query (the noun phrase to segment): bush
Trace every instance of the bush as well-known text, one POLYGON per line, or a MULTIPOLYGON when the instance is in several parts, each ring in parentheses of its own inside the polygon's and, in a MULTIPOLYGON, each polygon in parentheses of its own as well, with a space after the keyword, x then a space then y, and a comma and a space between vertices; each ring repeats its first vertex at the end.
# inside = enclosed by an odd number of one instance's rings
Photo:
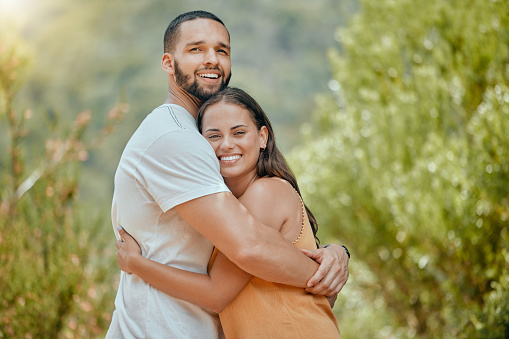
MULTIPOLYGON (((330 85, 332 92, 317 99, 318 107, 314 115, 316 126, 302 126, 308 142, 295 155, 293 163, 304 192, 320 222, 324 236, 338 239, 352 249, 351 277, 338 311, 345 337, 371 337, 372 314, 376 311, 389 319, 377 329, 377 337, 460 337, 471 328, 488 328, 493 310, 488 301, 496 286, 505 286, 501 276, 509 268, 507 223, 509 210, 509 65, 509 3, 505 1, 453 1, 427 0, 379 1, 363 0, 360 11, 346 27, 335 32, 342 50, 331 50, 329 54, 333 75, 330 85), (362 302, 349 303, 350 294, 362 302), (350 322, 356 322, 355 329, 350 330, 350 322), (473 324, 479 311, 478 326, 473 324)), ((499 319, 501 328, 508 323, 499 319)))
MULTIPOLYGON (((126 108, 122 104, 110 111, 110 118, 99 136, 87 142, 84 136, 91 116, 89 112, 79 113, 72 126, 61 126, 57 123, 50 124, 49 130, 36 147, 26 142, 31 133, 26 124, 34 115, 29 109, 20 114, 13 107, 13 99, 22 82, 22 76, 27 67, 28 59, 20 47, 20 42, 5 38, 0 45, 0 129, 8 132, 7 154, 2 154, 0 174, 1 199, 0 208, 0 259, 2 266, 0 273, 0 337, 35 338, 58 338, 62 337, 85 338, 102 335, 110 320, 114 297, 112 268, 114 264, 112 246, 104 236, 105 220, 97 213, 87 211, 86 206, 80 205, 78 181, 82 164, 87 158, 89 150, 99 145, 103 137, 112 131, 114 126, 122 117, 126 108)), ((37 133, 44 133, 40 125, 37 133)))

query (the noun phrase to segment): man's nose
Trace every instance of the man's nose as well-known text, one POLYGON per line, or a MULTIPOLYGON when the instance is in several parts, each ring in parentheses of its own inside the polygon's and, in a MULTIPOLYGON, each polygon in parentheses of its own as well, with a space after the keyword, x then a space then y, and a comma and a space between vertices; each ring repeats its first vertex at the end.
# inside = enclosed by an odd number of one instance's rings
POLYGON ((209 49, 205 55, 205 61, 204 59, 205 64, 217 65, 219 61, 218 57, 215 50, 213 49, 209 49))

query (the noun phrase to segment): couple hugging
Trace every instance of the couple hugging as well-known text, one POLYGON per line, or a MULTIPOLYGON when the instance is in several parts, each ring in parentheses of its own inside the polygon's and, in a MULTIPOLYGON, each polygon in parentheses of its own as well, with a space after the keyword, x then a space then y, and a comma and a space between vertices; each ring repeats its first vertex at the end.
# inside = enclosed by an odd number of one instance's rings
POLYGON ((168 74, 169 90, 167 101, 147 116, 126 145, 116 173, 111 217, 117 237, 117 260, 122 271, 111 324, 105 338, 340 338, 339 329, 331 308, 336 297, 348 278, 348 250, 336 244, 320 248, 316 244, 317 222, 302 200, 296 179, 276 145, 270 121, 255 100, 241 89, 227 87, 231 74, 230 45, 229 33, 221 20, 210 12, 194 11, 180 15, 172 21, 165 32, 162 68, 168 74))

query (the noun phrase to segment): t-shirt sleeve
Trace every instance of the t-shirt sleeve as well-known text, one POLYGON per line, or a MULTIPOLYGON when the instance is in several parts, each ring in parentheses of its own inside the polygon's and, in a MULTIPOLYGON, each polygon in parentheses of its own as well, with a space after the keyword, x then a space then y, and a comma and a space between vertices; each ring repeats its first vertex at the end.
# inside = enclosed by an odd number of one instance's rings
POLYGON ((220 174, 218 161, 211 146, 200 134, 186 130, 180 130, 166 133, 157 139, 146 151, 136 169, 140 181, 147 191, 159 205, 163 212, 185 202, 204 196, 220 192, 229 191, 220 174))

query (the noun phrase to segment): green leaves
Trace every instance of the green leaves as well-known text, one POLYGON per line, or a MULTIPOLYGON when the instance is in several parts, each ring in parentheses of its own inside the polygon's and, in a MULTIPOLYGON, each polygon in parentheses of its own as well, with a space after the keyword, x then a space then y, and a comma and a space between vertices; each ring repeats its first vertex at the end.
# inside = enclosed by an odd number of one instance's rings
MULTIPOLYGON (((507 186, 509 172, 508 143, 509 75, 507 71, 509 26, 500 24, 507 21, 508 2, 492 1, 447 2, 439 1, 374 1, 364 0, 360 11, 346 27, 336 33, 342 51, 330 51, 329 57, 333 71, 332 94, 319 97, 316 117, 317 132, 308 134, 309 143, 296 153, 294 167, 324 234, 350 245, 352 250, 377 278, 378 290, 366 290, 357 285, 361 278, 356 276, 356 262, 352 261, 352 289, 345 292, 344 299, 348 300, 350 292, 365 294, 365 308, 376 309, 371 302, 381 296, 396 325, 383 331, 396 336, 457 336, 473 314, 482 308, 485 298, 509 265, 503 254, 509 245, 500 235, 506 231, 509 208, 507 186)), ((343 324, 351 322, 348 314, 338 311, 343 324)), ((345 336, 363 337, 359 332, 350 333, 346 324, 345 336)))

